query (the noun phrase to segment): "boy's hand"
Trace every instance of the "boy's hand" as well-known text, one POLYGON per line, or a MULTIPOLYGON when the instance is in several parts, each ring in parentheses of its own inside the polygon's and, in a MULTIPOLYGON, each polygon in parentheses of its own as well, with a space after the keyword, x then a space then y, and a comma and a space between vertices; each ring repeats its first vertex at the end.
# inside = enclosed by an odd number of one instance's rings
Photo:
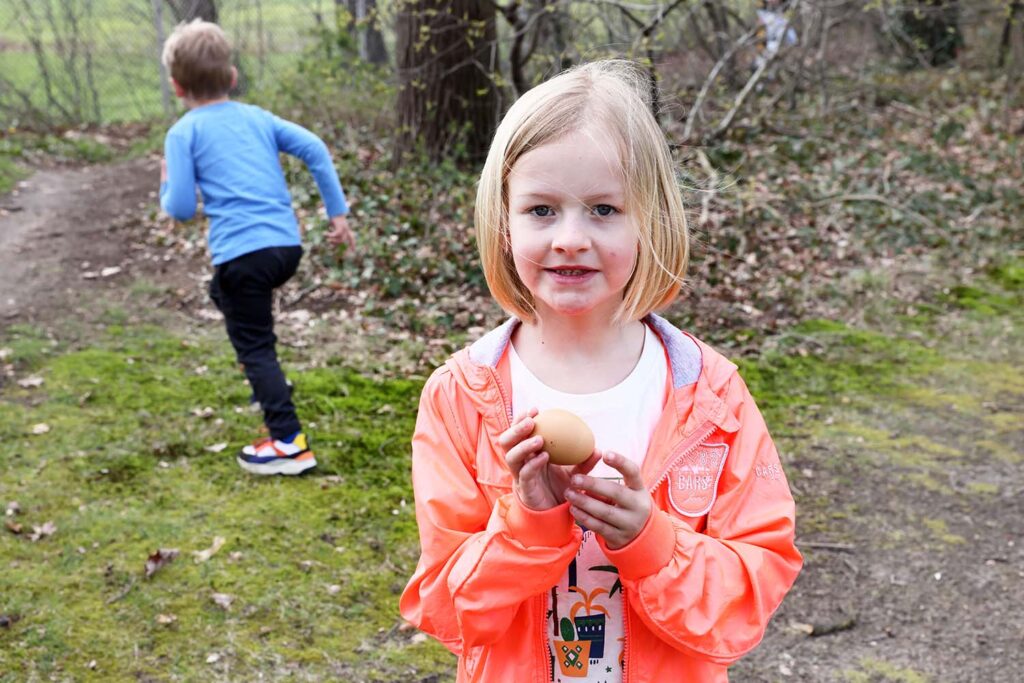
POLYGON ((161 183, 166 182, 168 179, 167 165, 166 158, 161 157, 161 162, 160 179, 161 183))
POLYGON ((530 437, 535 425, 533 418, 538 414, 537 408, 531 408, 528 413, 514 419, 511 427, 498 437, 499 446, 506 450, 506 461, 513 476, 515 493, 526 507, 533 510, 542 511, 558 506, 565 501, 564 493, 573 474, 586 474, 596 465, 600 458, 597 450, 585 461, 571 468, 563 466, 549 464, 549 454, 543 450, 543 438, 539 436, 530 437))
POLYGON ((653 506, 651 496, 641 479, 639 466, 624 456, 610 452, 604 454, 604 462, 623 474, 623 483, 578 474, 572 477, 570 489, 565 492, 565 498, 571 503, 570 512, 579 523, 603 537, 609 548, 616 549, 623 547, 635 539, 646 524, 653 506))
POLYGON ((354 249, 355 245, 355 238, 345 215, 338 215, 330 219, 331 229, 326 236, 328 242, 335 247, 346 245, 349 250, 354 249))

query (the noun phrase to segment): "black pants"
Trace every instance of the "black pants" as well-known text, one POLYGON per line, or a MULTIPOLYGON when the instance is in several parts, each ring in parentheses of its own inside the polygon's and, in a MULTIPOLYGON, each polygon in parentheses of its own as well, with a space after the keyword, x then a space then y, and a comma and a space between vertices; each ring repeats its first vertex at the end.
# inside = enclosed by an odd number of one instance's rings
POLYGON ((210 296, 225 317, 227 333, 254 393, 262 408, 266 425, 273 439, 281 439, 290 436, 301 429, 290 392, 276 354, 272 301, 273 290, 283 284, 295 274, 302 255, 302 247, 270 247, 255 251, 216 266, 210 286, 210 296))

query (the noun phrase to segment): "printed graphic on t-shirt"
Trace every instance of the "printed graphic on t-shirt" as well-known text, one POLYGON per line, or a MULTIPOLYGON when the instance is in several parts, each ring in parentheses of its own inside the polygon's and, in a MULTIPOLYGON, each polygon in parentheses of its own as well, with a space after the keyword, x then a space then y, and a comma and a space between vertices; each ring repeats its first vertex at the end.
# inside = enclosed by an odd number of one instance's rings
POLYGON ((552 682, 557 683, 621 683, 624 651, 624 631, 622 587, 617 570, 606 557, 597 542, 593 531, 584 529, 583 541, 576 557, 559 583, 551 589, 550 609, 547 620, 552 660, 552 682))

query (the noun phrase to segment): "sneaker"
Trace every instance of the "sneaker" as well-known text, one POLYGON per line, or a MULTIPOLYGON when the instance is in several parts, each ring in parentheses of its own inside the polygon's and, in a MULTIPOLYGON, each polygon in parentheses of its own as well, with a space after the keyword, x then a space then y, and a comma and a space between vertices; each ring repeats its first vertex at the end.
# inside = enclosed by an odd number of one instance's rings
POLYGON ((263 475, 281 474, 286 475, 300 474, 316 466, 315 454, 309 449, 305 434, 300 432, 289 441, 278 440, 269 437, 258 440, 251 445, 244 447, 237 457, 238 464, 245 470, 251 473, 263 475))

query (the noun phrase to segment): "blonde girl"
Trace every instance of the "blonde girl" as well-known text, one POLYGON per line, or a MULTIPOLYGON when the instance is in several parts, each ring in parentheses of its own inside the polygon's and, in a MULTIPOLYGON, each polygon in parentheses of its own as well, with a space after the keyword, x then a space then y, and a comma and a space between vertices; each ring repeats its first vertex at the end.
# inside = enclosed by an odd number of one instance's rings
POLYGON ((583 65, 541 84, 516 101, 498 128, 480 179, 476 212, 477 243, 492 296, 513 317, 438 367, 424 387, 413 442, 413 479, 422 555, 399 605, 404 617, 458 655, 458 681, 725 681, 727 666, 753 648, 802 566, 794 541, 794 504, 776 452, 757 407, 732 362, 653 313, 675 300, 688 259, 687 225, 668 145, 650 110, 645 80, 629 62, 607 61, 583 65), (565 408, 582 417, 595 434, 597 449, 575 468, 553 465, 533 429, 538 409, 565 408))

